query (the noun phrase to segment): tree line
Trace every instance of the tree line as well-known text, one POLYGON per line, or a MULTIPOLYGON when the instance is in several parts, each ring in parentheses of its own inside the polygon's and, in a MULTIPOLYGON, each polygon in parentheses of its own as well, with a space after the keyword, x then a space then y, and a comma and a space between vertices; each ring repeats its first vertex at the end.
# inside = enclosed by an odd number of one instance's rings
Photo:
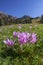
MULTIPOLYGON (((3 16, 1 17, 0 15, 0 26, 4 25, 17 24, 23 24, 32 23, 32 19, 35 19, 30 17, 19 18, 15 19, 15 18, 9 15, 7 16, 3 16)), ((43 15, 41 15, 39 23, 43 23, 43 15)), ((36 19, 38 18, 37 16, 36 19)))

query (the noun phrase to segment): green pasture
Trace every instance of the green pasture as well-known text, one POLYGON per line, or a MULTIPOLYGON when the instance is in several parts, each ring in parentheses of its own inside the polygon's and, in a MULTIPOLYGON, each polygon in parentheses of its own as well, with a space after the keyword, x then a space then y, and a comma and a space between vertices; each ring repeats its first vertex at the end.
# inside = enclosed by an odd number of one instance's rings
MULTIPOLYGON (((0 65, 43 65, 43 24, 21 24, 22 28, 20 29, 18 28, 18 24, 16 24, 14 25, 1 26, 0 29, 0 65), (14 31, 19 32, 19 31, 22 32, 30 32, 28 33, 32 32, 30 33, 36 33, 37 35, 37 42, 34 44, 30 44, 28 48, 28 45, 25 49, 25 52, 23 53, 19 53, 21 52, 16 53, 13 48, 8 49, 7 47, 6 49, 6 45, 2 42, 7 38, 10 38, 14 41, 13 33, 14 31), (32 26, 31 30, 30 27, 30 26, 32 26)), ((16 46, 16 48, 17 48, 17 47, 16 46)))

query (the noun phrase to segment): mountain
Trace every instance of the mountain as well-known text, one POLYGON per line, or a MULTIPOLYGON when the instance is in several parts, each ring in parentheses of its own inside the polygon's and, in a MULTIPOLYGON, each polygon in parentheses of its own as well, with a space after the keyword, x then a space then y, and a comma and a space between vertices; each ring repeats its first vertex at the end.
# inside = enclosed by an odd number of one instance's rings
POLYGON ((28 23, 32 23, 31 19, 32 21, 32 17, 25 15, 20 18, 16 19, 16 22, 19 23, 24 23, 22 24, 28 23))
POLYGON ((0 17, 3 17, 1 18, 5 17, 9 17, 9 16, 14 19, 17 19, 17 17, 13 17, 12 15, 9 15, 3 12, 0 12, 0 17))
POLYGON ((25 15, 19 18, 13 16, 5 13, 4 12, 0 12, 0 26, 4 25, 17 24, 22 23, 20 24, 24 23, 22 24, 31 23, 43 23, 43 16, 42 14, 40 18, 39 16, 34 18, 33 18, 29 16, 25 15))
POLYGON ((2 25, 6 25, 14 23, 17 18, 18 17, 14 17, 3 12, 0 12, 0 27, 2 25))

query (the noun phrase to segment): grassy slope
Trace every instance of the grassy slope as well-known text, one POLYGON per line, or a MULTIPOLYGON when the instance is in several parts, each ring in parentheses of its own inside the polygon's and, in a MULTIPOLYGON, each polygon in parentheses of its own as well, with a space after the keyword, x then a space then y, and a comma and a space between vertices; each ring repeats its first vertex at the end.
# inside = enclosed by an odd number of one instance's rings
MULTIPOLYGON (((32 27, 32 30, 29 29, 29 27, 31 24, 22 24, 22 29, 21 30, 26 32, 34 32, 37 33, 38 38, 39 37, 39 39, 34 49, 32 48, 33 49, 33 51, 30 50, 29 54, 19 54, 18 55, 11 50, 10 51, 6 51, 6 52, 3 50, 6 47, 3 45, 3 41, 5 39, 8 37, 9 38, 10 37, 11 39, 13 39, 13 35, 12 35, 13 31, 19 31, 19 29, 18 29, 18 25, 16 24, 15 25, 11 25, 11 26, 2 26, 2 27, 0 27, 0 65, 43 65, 43 47, 42 46, 43 46, 43 24, 38 24, 36 28, 34 24, 32 25, 33 27, 32 27), (8 52, 8 55, 7 55, 7 52, 8 52), (42 38, 42 39, 41 38, 42 38), (11 51, 11 52, 10 52, 11 51)), ((35 45, 32 45, 32 47, 35 45)), ((31 49, 31 48, 30 48, 31 49)))

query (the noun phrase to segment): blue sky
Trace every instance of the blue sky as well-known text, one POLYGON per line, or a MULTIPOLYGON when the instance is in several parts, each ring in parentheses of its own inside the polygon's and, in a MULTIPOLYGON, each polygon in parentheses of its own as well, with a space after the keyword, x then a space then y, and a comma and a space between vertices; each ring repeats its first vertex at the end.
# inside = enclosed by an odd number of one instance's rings
POLYGON ((29 15, 33 17, 40 16, 42 13, 43 15, 43 0, 0 0, 0 11, 4 12, 13 16, 20 17, 22 17, 24 15, 29 15))

